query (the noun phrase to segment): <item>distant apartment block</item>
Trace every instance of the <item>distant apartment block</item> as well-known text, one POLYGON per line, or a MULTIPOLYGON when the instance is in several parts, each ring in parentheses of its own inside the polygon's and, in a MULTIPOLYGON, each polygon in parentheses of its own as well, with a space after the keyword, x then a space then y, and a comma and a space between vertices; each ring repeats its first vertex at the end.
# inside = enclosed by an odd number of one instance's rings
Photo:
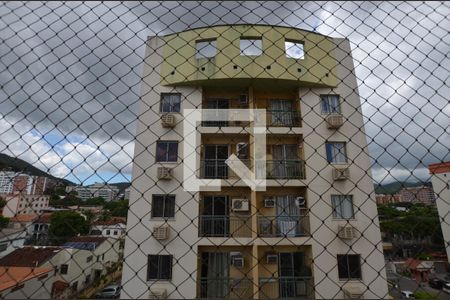
POLYGON ((435 193, 434 193, 432 188, 427 186, 421 186, 417 187, 406 187, 401 189, 399 193, 401 198, 402 202, 407 202, 415 204, 419 203, 429 205, 434 205, 436 201, 435 193))
POLYGON ((349 41, 294 28, 257 25, 225 25, 189 30, 164 36, 149 37, 146 50, 133 165, 133 182, 131 189, 124 257, 121 298, 161 299, 204 298, 280 299, 386 298, 388 294, 384 260, 375 199, 367 197, 374 194, 359 94, 349 41), (183 188, 185 125, 183 111, 205 107, 220 115, 230 109, 265 109, 267 134, 265 147, 266 161, 254 156, 254 122, 218 118, 197 123, 193 134, 196 140, 192 158, 196 163, 193 177, 219 181, 222 187, 217 190, 202 189, 195 193, 183 188), (225 162, 232 153, 249 169, 267 179, 266 191, 252 190, 225 162))
POLYGON ((401 202, 403 202, 401 194, 396 194, 392 195, 386 194, 376 194, 375 198, 376 200, 377 205, 393 204, 401 202))
POLYGON ((436 204, 438 211, 447 254, 448 261, 450 262, 450 162, 445 162, 443 163, 433 164, 428 166, 431 176, 432 174, 432 183, 434 191, 437 196, 436 200, 436 204))
POLYGON ((66 193, 73 191, 77 192, 80 199, 84 201, 90 198, 98 197, 102 197, 108 202, 113 200, 117 197, 119 190, 116 186, 110 185, 103 183, 96 183, 91 185, 85 186, 66 186, 66 193))
POLYGON ((18 194, 11 194, 5 196, 6 204, 2 211, 3 216, 10 218, 20 214, 40 214, 44 212, 49 206, 50 195, 35 194, 18 194))
POLYGON ((50 188, 56 184, 55 180, 46 177, 40 176, 36 176, 9 171, 0 171, 0 194, 14 194, 19 193, 24 194, 43 195, 46 189, 50 188))

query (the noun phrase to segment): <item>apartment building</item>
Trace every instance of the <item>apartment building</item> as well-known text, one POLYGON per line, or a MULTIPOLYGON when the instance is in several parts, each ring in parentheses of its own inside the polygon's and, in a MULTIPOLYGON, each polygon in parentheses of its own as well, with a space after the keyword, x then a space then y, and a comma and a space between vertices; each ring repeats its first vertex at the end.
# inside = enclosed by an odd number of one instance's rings
POLYGON ((2 211, 3 216, 11 218, 20 214, 40 214, 44 212, 48 208, 49 204, 50 196, 48 195, 36 194, 22 194, 18 193, 5 196, 6 204, 2 211))
POLYGON ((121 298, 268 298, 311 298, 324 299, 349 297, 372 298, 386 298, 388 294, 383 253, 360 101, 349 41, 293 28, 258 25, 225 25, 189 30, 170 35, 148 37, 137 132, 124 257, 121 298), (184 154, 186 135, 183 111, 200 108, 217 109, 217 117, 224 114, 218 109, 229 109, 228 118, 199 122, 194 133, 196 151, 184 154), (233 109, 264 109, 266 120, 266 162, 253 155, 257 147, 252 120, 232 119, 233 109), (225 161, 233 154, 260 178, 266 178, 266 190, 250 188, 225 161), (203 185, 197 193, 184 187, 186 155, 195 162, 196 168, 188 176, 221 182, 220 190, 203 185))
POLYGON ((444 162, 442 163, 432 164, 428 166, 430 173, 434 192, 437 196, 436 201, 436 205, 437 207, 441 225, 441 227, 445 244, 447 256, 448 261, 450 262, 450 195, 450 162, 444 162))
POLYGON ((78 196, 81 200, 85 201, 90 198, 98 197, 102 197, 106 201, 111 201, 115 199, 119 191, 119 190, 116 186, 110 185, 103 183, 96 183, 91 185, 85 186, 66 186, 66 192, 68 193, 75 190, 78 194, 78 196))
POLYGON ((393 204, 403 202, 401 194, 392 194, 394 195, 386 194, 376 194, 375 198, 378 205, 391 204, 393 204))
POLYGON ((403 202, 407 202, 415 204, 421 203, 422 204, 431 205, 435 205, 436 201, 435 192, 434 194, 433 188, 426 186, 420 186, 418 187, 406 187, 401 189, 400 192, 401 198, 403 202))
POLYGON ((20 173, 12 171, 0 171, 0 194, 13 194, 17 193, 26 194, 43 195, 45 190, 55 185, 56 181, 46 177, 40 176, 36 176, 25 174, 20 173))

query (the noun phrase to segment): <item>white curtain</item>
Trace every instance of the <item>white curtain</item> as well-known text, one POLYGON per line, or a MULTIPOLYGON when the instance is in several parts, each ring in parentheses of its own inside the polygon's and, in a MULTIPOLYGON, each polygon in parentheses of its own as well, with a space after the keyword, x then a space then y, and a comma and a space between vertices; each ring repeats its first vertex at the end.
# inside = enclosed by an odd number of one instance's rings
POLYGON ((298 208, 295 202, 295 196, 289 195, 287 196, 277 196, 276 199, 277 216, 278 222, 277 226, 280 234, 287 236, 295 236, 297 232, 296 228, 297 228, 298 217, 300 213, 298 208))
POLYGON ((332 202, 334 212, 333 214, 335 218, 348 219, 350 219, 354 217, 353 205, 353 201, 352 196, 348 195, 333 195, 332 198, 332 202))

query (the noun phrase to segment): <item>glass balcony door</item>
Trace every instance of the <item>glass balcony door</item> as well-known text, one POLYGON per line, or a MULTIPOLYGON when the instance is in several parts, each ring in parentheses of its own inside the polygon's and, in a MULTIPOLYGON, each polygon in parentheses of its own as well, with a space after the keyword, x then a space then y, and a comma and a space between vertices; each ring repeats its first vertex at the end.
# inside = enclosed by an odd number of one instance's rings
POLYGON ((224 161, 229 157, 229 145, 205 145, 204 166, 204 178, 228 178, 228 167, 224 161))
POLYGON ((271 123, 272 126, 283 126, 292 127, 294 124, 294 115, 293 102, 290 100, 279 99, 275 99, 270 101, 271 123))
MULTIPOLYGON (((227 117, 228 115, 226 111, 220 111, 219 113, 219 110, 228 110, 229 108, 229 100, 227 99, 222 99, 218 98, 220 99, 207 99, 206 102, 205 108, 208 109, 212 109, 217 110, 216 115, 217 119, 224 119, 224 118, 228 119, 227 117)), ((228 125, 228 121, 205 121, 203 126, 210 127, 227 127, 228 125)))
POLYGON ((307 295, 307 290, 306 281, 297 280, 305 275, 306 268, 304 264, 304 253, 300 252, 289 252, 287 253, 279 253, 279 264, 278 268, 279 276, 279 298, 294 298, 307 295))
POLYGON ((225 298, 230 294, 229 285, 229 274, 230 258, 229 253, 203 252, 202 254, 201 271, 201 298, 225 298))
POLYGON ((280 236, 293 237, 297 236, 302 234, 301 229, 301 215, 300 210, 298 206, 295 202, 295 196, 290 195, 288 196, 276 196, 276 205, 277 217, 276 215, 278 233, 280 236))
POLYGON ((224 237, 229 236, 229 197, 225 196, 203 196, 203 211, 201 217, 201 231, 202 235, 211 236, 220 236, 224 237))
POLYGON ((287 144, 283 145, 272 145, 273 161, 271 166, 269 166, 270 171, 272 171, 272 176, 275 178, 294 178, 300 174, 297 151, 298 147, 296 144, 287 144))

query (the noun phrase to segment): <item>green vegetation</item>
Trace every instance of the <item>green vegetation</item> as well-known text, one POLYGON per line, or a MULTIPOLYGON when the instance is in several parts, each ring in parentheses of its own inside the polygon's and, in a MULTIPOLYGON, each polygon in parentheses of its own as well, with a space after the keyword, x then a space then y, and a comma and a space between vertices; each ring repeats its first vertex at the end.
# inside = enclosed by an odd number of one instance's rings
POLYGON ((89 230, 89 226, 85 219, 79 214, 75 212, 71 211, 62 211, 53 213, 50 218, 49 237, 52 242, 57 245, 62 244, 72 237, 73 237, 79 234, 86 234, 89 230))
POLYGON ((406 239, 422 239, 430 236, 432 242, 436 244, 443 244, 443 240, 438 212, 436 206, 427 206, 420 204, 390 204, 388 205, 379 205, 378 209, 380 220, 381 231, 387 234, 388 237, 394 239, 394 236, 401 236, 406 239), (405 207, 407 211, 400 211, 395 208, 400 206, 405 207))
POLYGON ((7 217, 0 216, 0 229, 6 228, 8 226, 9 222, 9 218, 5 218, 7 217))
POLYGON ((103 207, 108 210, 109 210, 112 216, 119 217, 127 217, 128 209, 128 200, 120 200, 118 201, 113 201, 105 203, 103 207))
POLYGON ((439 299, 437 294, 435 293, 428 292, 424 291, 419 291, 414 294, 416 300, 417 299, 439 299))
POLYGON ((399 192, 402 188, 407 187, 414 187, 419 186, 426 185, 429 183, 425 182, 394 182, 387 184, 383 185, 379 184, 374 184, 375 192, 375 193, 380 194, 394 194, 399 192))

